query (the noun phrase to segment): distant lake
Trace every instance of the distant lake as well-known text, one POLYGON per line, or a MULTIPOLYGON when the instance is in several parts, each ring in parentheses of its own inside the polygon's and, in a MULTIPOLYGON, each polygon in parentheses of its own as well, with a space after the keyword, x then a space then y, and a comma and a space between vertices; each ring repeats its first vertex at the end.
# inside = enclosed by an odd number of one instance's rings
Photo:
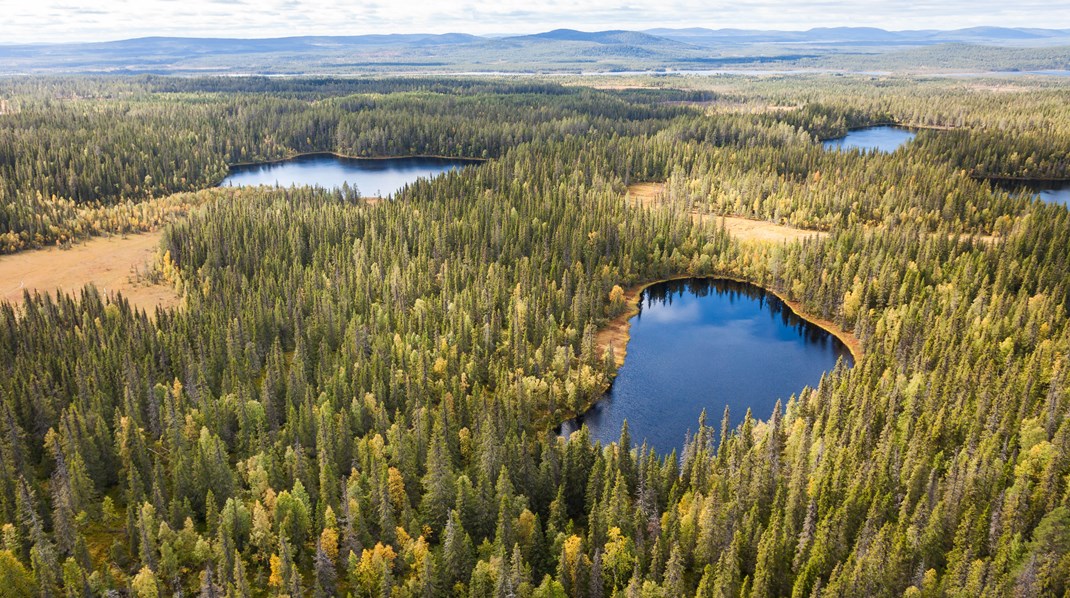
POLYGON ((1009 191, 1015 192, 1024 190, 1038 196, 1042 201, 1070 206, 1070 181, 1031 181, 1009 180, 992 180, 992 184, 1009 191))
POLYGON ((418 157, 375 159, 346 158, 328 154, 310 154, 283 161, 262 164, 231 167, 229 175, 222 181, 221 186, 231 186, 279 185, 286 187, 293 185, 319 186, 326 188, 340 188, 345 183, 358 188, 362 196, 385 196, 392 195, 406 185, 420 178, 431 178, 441 173, 480 163, 473 160, 446 158, 418 157))
POLYGON ((826 149, 835 150, 849 150, 853 149, 876 150, 883 152, 892 152, 913 139, 917 133, 905 128, 894 126, 878 126, 852 130, 844 137, 824 141, 823 144, 826 149))
POLYGON ((718 428, 726 405, 730 408, 732 425, 740 423, 749 407, 756 419, 768 420, 778 399, 784 402, 807 386, 816 387, 824 373, 832 369, 841 357, 853 364, 849 349, 838 339, 820 327, 801 319, 776 296, 752 285, 717 279, 694 279, 660 283, 647 288, 640 297, 640 313, 632 318, 626 358, 608 394, 587 412, 562 424, 560 431, 565 436, 586 423, 593 439, 605 444, 617 440, 624 420, 628 421, 631 438, 636 446, 645 441, 663 454, 683 446, 686 434, 696 432, 701 411, 707 410, 707 424, 718 428))
POLYGON ((1044 201, 1051 203, 1056 203, 1064 205, 1070 205, 1070 183, 1065 182, 1060 185, 1055 185, 1037 190, 1037 195, 1044 201))

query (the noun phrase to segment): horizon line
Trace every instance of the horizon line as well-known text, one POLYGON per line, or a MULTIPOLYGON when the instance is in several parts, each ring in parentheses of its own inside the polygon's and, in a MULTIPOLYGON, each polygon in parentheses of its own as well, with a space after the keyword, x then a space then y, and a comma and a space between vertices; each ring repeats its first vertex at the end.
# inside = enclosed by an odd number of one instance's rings
POLYGON ((437 37, 453 35, 466 35, 478 38, 495 39, 532 36, 559 31, 572 31, 589 34, 615 32, 647 33, 651 31, 678 31, 703 30, 716 33, 726 31, 765 33, 805 33, 824 30, 847 29, 861 29, 897 33, 909 33, 930 32, 947 33, 983 29, 992 29, 1016 31, 1070 32, 1070 28, 1032 26, 974 25, 969 27, 947 28, 886 29, 869 25, 826 25, 809 27, 804 29, 774 28, 725 27, 715 28, 699 25, 685 27, 657 26, 642 29, 612 28, 578 29, 566 26, 524 32, 475 34, 460 30, 437 33, 427 31, 339 34, 320 34, 314 33, 291 35, 243 36, 239 35, 211 36, 154 34, 104 39, 86 39, 66 41, 0 41, 0 46, 54 46, 84 44, 102 44, 131 41, 159 39, 260 41, 311 38, 349 38, 403 36, 416 36, 423 35, 437 37))

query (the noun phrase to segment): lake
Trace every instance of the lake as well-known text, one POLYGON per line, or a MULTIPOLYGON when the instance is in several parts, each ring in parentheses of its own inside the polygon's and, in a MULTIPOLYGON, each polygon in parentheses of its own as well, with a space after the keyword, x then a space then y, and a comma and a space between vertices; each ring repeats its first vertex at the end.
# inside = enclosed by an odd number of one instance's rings
POLYGON ((916 133, 906 128, 894 126, 876 126, 849 131, 845 137, 823 141, 823 146, 830 150, 843 150, 860 149, 865 151, 874 150, 885 152, 892 152, 915 137, 916 133))
POLYGON ((1070 183, 1065 182, 1060 185, 1053 185, 1046 188, 1042 188, 1037 191, 1037 195, 1044 201, 1051 203, 1056 203, 1064 205, 1070 205, 1070 183))
POLYGON ((392 195, 406 185, 422 177, 429 178, 448 171, 479 163, 480 161, 449 158, 417 157, 374 159, 344 158, 330 154, 310 154, 283 161, 253 165, 233 166, 221 186, 279 185, 286 187, 293 185, 319 186, 326 188, 340 188, 345 183, 358 188, 361 195, 371 197, 392 195))
POLYGON ((645 441, 663 454, 682 448, 686 435, 697 430, 700 412, 707 410, 707 425, 719 426, 726 404, 730 409, 732 426, 740 423, 749 407, 755 419, 769 419, 778 399, 786 401, 807 386, 816 387, 824 373, 832 369, 840 357, 853 364, 849 349, 838 339, 820 327, 800 318, 776 296, 754 285, 716 279, 691 279, 654 284, 641 294, 638 314, 632 318, 626 358, 608 393, 587 412, 562 424, 560 430, 565 436, 586 423, 593 438, 605 444, 617 440, 623 422, 627 419, 634 446, 645 441))
POLYGON ((993 184, 1006 190, 1014 192, 1025 190, 1038 196, 1042 201, 1070 206, 1070 181, 1028 181, 1006 180, 992 180, 993 184))

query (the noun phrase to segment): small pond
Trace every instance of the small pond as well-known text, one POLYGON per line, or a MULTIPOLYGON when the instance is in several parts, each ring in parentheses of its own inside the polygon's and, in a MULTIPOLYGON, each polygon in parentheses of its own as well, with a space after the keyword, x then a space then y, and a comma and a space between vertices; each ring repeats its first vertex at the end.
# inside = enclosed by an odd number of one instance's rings
POLYGON ((864 151, 875 150, 882 152, 892 152, 913 139, 917 134, 907 128, 895 126, 876 126, 849 131, 845 137, 823 141, 824 148, 831 150, 845 150, 860 149, 864 151))
POLYGON ((1006 190, 1014 192, 1021 191, 1031 192, 1045 202, 1066 205, 1070 206, 1070 181, 1046 181, 1034 180, 1026 181, 1020 180, 992 180, 992 184, 1006 190))
POLYGON ((326 188, 340 188, 345 182, 351 187, 356 186, 364 197, 384 197, 393 194, 406 185, 422 177, 431 178, 441 173, 479 163, 478 161, 452 158, 418 157, 374 159, 347 158, 328 154, 308 154, 288 160, 262 164, 231 167, 230 174, 222 181, 221 186, 279 185, 285 187, 293 185, 316 185, 326 188))
POLYGON ((561 425, 560 433, 567 435, 586 423, 593 438, 605 444, 617 440, 623 423, 627 419, 633 446, 645 441, 663 454, 682 448, 686 435, 697 430, 700 413, 706 409, 708 425, 719 426, 725 406, 729 407, 733 427, 741 421, 749 407, 756 419, 769 419, 778 398, 784 402, 807 386, 816 387, 824 373, 832 369, 841 358, 853 364, 849 349, 831 333, 801 318, 773 294, 753 285, 717 279, 693 279, 658 283, 642 291, 639 313, 632 318, 626 358, 608 394, 587 412, 561 425))

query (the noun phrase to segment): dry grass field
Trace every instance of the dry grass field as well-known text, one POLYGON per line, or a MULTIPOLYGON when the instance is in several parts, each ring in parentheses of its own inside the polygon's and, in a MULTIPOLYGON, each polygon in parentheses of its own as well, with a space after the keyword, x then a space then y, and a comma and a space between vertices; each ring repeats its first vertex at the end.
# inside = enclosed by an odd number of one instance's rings
MULTIPOLYGON (((814 236, 822 237, 828 234, 824 232, 803 229, 762 221, 738 217, 694 213, 691 217, 715 221, 724 226, 731 235, 743 241, 778 242, 791 241, 814 236)), ((628 187, 627 196, 631 201, 646 208, 654 208, 664 201, 663 195, 665 183, 634 183, 628 187)))
POLYGON ((0 256, 0 300, 17 303, 22 301, 24 291, 53 294, 57 291, 76 295, 86 284, 94 284, 101 292, 111 296, 120 293, 135 307, 154 313, 156 307, 174 307, 181 300, 170 286, 137 281, 137 272, 146 272, 163 235, 160 231, 122 237, 95 237, 67 249, 55 248, 27 251, 0 256))

